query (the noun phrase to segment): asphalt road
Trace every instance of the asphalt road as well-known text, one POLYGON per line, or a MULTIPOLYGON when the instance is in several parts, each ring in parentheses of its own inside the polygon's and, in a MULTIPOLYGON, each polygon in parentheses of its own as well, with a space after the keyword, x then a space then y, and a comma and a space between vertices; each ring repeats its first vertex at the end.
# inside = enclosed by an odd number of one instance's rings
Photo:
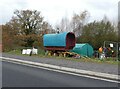
POLYGON ((30 61, 43 63, 55 65, 66 67, 73 68, 81 69, 82 70, 86 70, 98 72, 112 74, 116 74, 117 76, 119 72, 120 74, 120 70, 118 69, 118 65, 104 64, 106 63, 100 64, 102 63, 93 63, 89 62, 91 63, 87 62, 78 62, 70 60, 59 59, 53 58, 42 58, 34 56, 28 56, 20 55, 16 55, 4 53, 2 53, 3 58, 4 57, 17 58, 15 59, 30 61))
POLYGON ((2 62, 2 86, 5 87, 116 87, 119 85, 116 83, 114 83, 101 80, 97 80, 95 79, 83 77, 71 75, 69 74, 62 73, 50 71, 38 68, 26 66, 12 63, 6 62, 2 62))

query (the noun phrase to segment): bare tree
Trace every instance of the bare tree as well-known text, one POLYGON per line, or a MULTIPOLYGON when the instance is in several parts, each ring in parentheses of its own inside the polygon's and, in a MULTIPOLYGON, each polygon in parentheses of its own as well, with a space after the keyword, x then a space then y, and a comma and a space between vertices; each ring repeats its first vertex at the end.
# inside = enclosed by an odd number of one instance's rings
POLYGON ((72 30, 75 34, 77 37, 81 35, 83 26, 84 26, 90 16, 89 12, 87 11, 83 11, 83 12, 79 14, 75 14, 73 15, 70 25, 71 23, 70 27, 71 25, 72 30))
POLYGON ((62 18, 62 19, 59 24, 58 22, 55 27, 55 29, 59 28, 59 32, 67 32, 71 31, 70 28, 70 22, 68 18, 66 17, 62 18))

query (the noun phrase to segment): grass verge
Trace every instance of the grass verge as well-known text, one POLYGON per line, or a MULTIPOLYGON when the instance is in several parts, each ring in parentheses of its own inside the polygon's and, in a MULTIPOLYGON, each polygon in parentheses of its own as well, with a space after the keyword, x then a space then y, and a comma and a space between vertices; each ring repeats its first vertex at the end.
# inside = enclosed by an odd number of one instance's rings
MULTIPOLYGON (((35 57, 49 58, 53 58, 59 60, 66 60, 78 62, 87 62, 96 63, 103 64, 104 63, 117 65, 120 64, 120 60, 119 62, 116 58, 106 58, 104 59, 94 58, 82 57, 78 59, 70 57, 63 57, 59 56, 61 57, 57 56, 49 56, 43 55, 46 53, 42 50, 39 50, 38 54, 36 55, 31 55, 35 57)), ((30 55, 25 55, 21 54, 21 50, 14 50, 6 53, 17 55, 25 56, 29 56, 30 55)))

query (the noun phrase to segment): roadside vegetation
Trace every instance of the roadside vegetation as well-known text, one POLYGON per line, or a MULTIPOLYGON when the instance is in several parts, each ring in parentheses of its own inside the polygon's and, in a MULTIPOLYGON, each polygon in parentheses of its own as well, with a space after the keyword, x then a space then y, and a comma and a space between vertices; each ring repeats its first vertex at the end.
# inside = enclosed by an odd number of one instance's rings
MULTIPOLYGON (((118 65, 120 62, 120 60, 119 62, 117 58, 103 58, 105 59, 96 58, 92 57, 92 58, 80 56, 82 57, 78 58, 67 57, 57 56, 51 56, 45 55, 45 51, 41 49, 40 50, 39 48, 38 53, 37 55, 31 54, 33 55, 30 55, 34 57, 47 58, 52 58, 53 60, 53 58, 57 60, 65 60, 79 62, 88 62, 102 64, 100 63, 105 63, 109 64, 118 65)), ((29 55, 25 54, 26 55, 21 54, 21 50, 12 50, 14 51, 5 52, 7 53, 15 55, 27 56, 31 56, 29 55)))

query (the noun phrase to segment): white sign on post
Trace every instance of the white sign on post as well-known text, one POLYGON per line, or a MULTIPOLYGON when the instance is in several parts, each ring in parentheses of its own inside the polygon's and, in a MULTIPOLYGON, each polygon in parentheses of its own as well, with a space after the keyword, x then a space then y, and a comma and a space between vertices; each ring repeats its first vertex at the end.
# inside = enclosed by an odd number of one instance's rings
POLYGON ((22 54, 26 54, 27 52, 26 48, 25 50, 24 48, 22 51, 22 54))
POLYGON ((31 49, 27 49, 27 53, 25 54, 30 54, 32 50, 31 49))
POLYGON ((110 43, 110 47, 113 47, 113 45, 114 44, 110 43))
POLYGON ((33 48, 35 49, 32 50, 32 54, 38 54, 38 49, 33 48))
POLYGON ((30 54, 32 50, 32 54, 38 54, 38 49, 32 48, 34 49, 24 49, 22 50, 22 54, 30 54))

